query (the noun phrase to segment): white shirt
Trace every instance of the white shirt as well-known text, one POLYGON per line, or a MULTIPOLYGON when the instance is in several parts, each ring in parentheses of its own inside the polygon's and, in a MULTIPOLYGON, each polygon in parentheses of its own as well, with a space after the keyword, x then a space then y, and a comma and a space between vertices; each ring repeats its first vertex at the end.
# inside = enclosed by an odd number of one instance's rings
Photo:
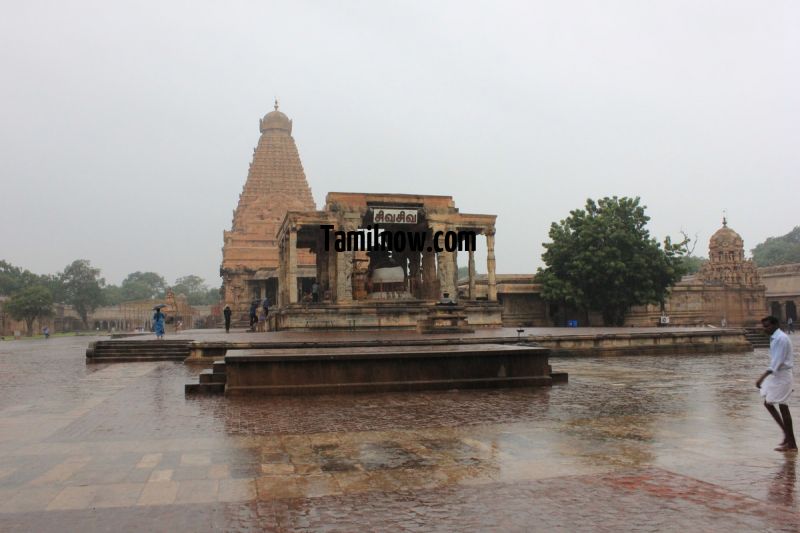
POLYGON ((778 329, 770 336, 770 361, 769 370, 775 373, 781 370, 789 369, 793 367, 794 357, 792 343, 789 337, 782 330, 778 329))

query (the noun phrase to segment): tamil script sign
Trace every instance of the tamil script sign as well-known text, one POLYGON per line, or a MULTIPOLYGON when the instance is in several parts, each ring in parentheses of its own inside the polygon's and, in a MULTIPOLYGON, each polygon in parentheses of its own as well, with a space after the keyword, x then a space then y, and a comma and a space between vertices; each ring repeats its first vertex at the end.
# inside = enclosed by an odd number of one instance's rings
POLYGON ((389 208, 372 207, 373 223, 379 224, 380 223, 399 223, 412 224, 418 222, 418 213, 417 209, 389 208))

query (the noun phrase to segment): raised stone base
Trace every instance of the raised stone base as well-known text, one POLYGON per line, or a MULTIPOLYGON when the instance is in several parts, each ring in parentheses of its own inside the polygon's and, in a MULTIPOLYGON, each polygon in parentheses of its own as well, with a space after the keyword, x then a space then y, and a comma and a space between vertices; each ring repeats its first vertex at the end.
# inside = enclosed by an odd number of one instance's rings
POLYGON ((440 333, 471 333, 476 330, 468 325, 467 315, 463 306, 451 305, 438 305, 429 309, 428 316, 418 323, 418 331, 425 334, 440 333))
POLYGON ((226 356, 225 363, 227 378, 225 393, 231 395, 256 394, 278 395, 283 394, 306 394, 411 390, 538 386, 549 386, 553 382, 548 357, 549 350, 539 347, 485 344, 467 345, 419 346, 396 346, 372 348, 343 347, 337 348, 262 350, 245 351, 226 356))
MULTIPOLYGON (((409 301, 361 301, 344 304, 321 303, 311 304, 291 304, 271 313, 270 322, 272 329, 278 331, 295 329, 316 330, 380 330, 385 329, 416 330, 420 321, 427 319, 431 310, 436 304, 426 301, 413 300, 409 301)), ((460 304, 469 324, 474 327, 501 327, 501 307, 496 302, 466 302, 460 304)))

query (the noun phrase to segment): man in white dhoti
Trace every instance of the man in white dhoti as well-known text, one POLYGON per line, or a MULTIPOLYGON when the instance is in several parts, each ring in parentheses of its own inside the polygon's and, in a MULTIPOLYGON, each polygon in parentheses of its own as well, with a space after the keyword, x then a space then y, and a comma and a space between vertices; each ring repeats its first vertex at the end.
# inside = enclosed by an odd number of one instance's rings
POLYGON ((766 334, 770 336, 770 364, 768 368, 757 381, 756 385, 760 390, 766 408, 784 432, 784 441, 774 450, 784 452, 798 450, 793 430, 792 420, 788 405, 788 399, 793 390, 793 347, 790 339, 784 332, 779 329, 779 320, 773 316, 767 316, 761 322, 766 334))

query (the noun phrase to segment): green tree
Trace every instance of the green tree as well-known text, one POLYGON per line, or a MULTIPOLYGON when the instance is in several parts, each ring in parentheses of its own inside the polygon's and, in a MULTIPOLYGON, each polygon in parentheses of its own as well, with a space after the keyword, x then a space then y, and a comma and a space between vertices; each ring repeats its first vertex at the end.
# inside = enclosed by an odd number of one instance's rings
POLYGON ((682 260, 683 268, 686 274, 693 274, 699 271, 703 264, 709 260, 707 258, 689 255, 681 257, 682 260))
POLYGON ((64 302, 66 298, 66 293, 63 281, 59 274, 52 275, 52 274, 39 276, 39 283, 45 287, 51 292, 54 302, 64 302))
POLYGON ((4 295, 9 296, 24 288, 41 282, 40 277, 33 273, 27 270, 23 270, 3 260, 0 260, 0 295, 4 295))
POLYGON ((76 260, 66 267, 60 278, 64 286, 65 302, 73 306, 88 329, 88 314, 96 309, 103 301, 102 288, 106 282, 100 276, 100 270, 91 266, 89 260, 76 260))
POLYGON ((107 285, 102 288, 103 305, 118 305, 124 301, 123 293, 121 287, 116 285, 107 285))
POLYGON ((138 271, 128 275, 123 281, 121 285, 121 289, 123 301, 130 301, 157 298, 163 297, 166 293, 167 284, 163 277, 154 272, 142 272, 138 271))
POLYGON ((796 226, 791 232, 779 237, 770 237, 751 250, 754 262, 760 267, 794 263, 800 263, 800 226, 796 226))
POLYGON ((542 295, 548 301, 568 304, 585 311, 592 310, 601 311, 605 325, 622 325, 630 306, 652 303, 663 303, 669 289, 685 272, 682 258, 686 243, 674 244, 667 238, 662 246, 651 237, 646 227, 649 217, 645 215, 645 206, 641 206, 639 198, 618 197, 606 198, 596 201, 587 199, 585 209, 572 210, 568 218, 550 226, 549 236, 552 242, 544 243, 545 251, 542 257, 546 265, 544 269, 540 268, 537 277, 542 286, 542 295))
POLYGON ((31 285, 16 292, 6 303, 4 308, 11 316, 17 320, 24 320, 26 323, 28 336, 33 336, 33 322, 38 318, 49 316, 52 314, 52 310, 53 300, 50 291, 45 287, 41 285, 31 285))
POLYGON ((205 304, 212 305, 217 303, 221 301, 222 295, 221 297, 220 287, 213 287, 209 288, 206 294, 206 299, 205 304))
POLYGON ((172 289, 175 294, 184 294, 187 298, 189 305, 206 305, 215 303, 219 301, 219 288, 208 288, 203 278, 196 275, 187 275, 177 279, 172 289))

